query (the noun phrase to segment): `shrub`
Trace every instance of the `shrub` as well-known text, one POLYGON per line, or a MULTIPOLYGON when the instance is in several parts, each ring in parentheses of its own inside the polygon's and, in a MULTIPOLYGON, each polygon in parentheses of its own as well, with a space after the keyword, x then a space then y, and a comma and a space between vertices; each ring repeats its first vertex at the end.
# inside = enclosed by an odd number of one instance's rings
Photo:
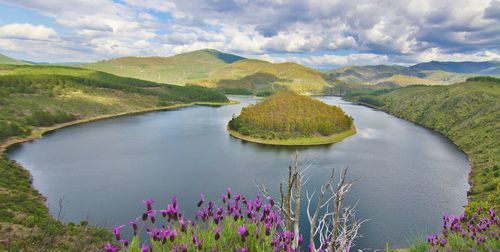
POLYGON ((33 126, 50 126, 54 124, 66 122, 71 121, 76 119, 76 116, 67 113, 62 111, 58 111, 54 113, 52 113, 45 111, 36 111, 26 118, 26 123, 33 126))
POLYGON ((380 99, 373 96, 361 96, 358 100, 358 102, 360 102, 375 106, 376 107, 380 107, 384 106, 384 102, 380 99))
POLYGON ((23 135, 23 134, 27 133, 18 123, 5 121, 0 121, 0 140, 13 136, 23 135))

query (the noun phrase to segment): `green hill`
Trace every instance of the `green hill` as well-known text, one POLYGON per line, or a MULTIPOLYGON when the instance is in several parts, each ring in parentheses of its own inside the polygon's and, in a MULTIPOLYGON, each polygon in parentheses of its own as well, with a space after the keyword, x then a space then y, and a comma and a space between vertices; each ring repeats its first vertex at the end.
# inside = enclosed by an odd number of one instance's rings
POLYGON ((400 74, 405 67, 396 66, 378 65, 372 66, 349 66, 331 70, 327 73, 332 75, 337 78, 349 83, 365 83, 380 79, 387 78, 395 74, 400 74))
POLYGON ((472 206, 480 202, 487 201, 490 206, 500 206, 500 152, 498 146, 500 135, 500 79, 491 77, 476 77, 470 78, 465 82, 446 86, 413 86, 391 90, 381 91, 375 91, 370 94, 360 95, 352 99, 372 105, 397 116, 435 130, 441 133, 450 139, 469 156, 472 164, 472 171, 470 180, 472 184, 471 193, 472 206))
POLYGON ((45 126, 66 121, 98 116, 104 114, 121 113, 134 110, 148 109, 180 103, 203 102, 229 102, 223 94, 216 91, 201 87, 184 87, 115 76, 110 74, 79 68, 51 66, 24 66, 2 65, 0 69, 0 103, 3 107, 0 111, 0 141, 7 137, 16 135, 21 132, 28 132, 35 126, 45 126), (48 118, 47 122, 35 123, 29 123, 33 116, 40 115, 48 118), (61 115, 61 120, 57 119, 57 115, 61 115), (31 112, 41 112, 35 115, 31 112))
POLYGON ((319 93, 326 87, 336 84, 336 80, 331 78, 329 79, 327 75, 318 71, 299 64, 287 62, 285 63, 271 63, 266 61, 251 59, 245 59, 226 65, 211 72, 207 78, 192 81, 191 84, 213 87, 225 88, 229 87, 236 88, 246 88, 259 91, 269 91, 290 90, 301 93, 319 93), (250 85, 252 81, 254 85, 250 85))
POLYGON ((90 64, 81 65, 86 68, 105 72, 120 76, 134 78, 163 83, 182 85, 194 79, 206 78, 213 70, 223 66, 243 59, 243 58, 235 55, 223 53, 215 50, 206 49, 197 51, 175 55, 170 57, 126 57, 113 59, 90 64))
POLYGON ((20 65, 29 65, 29 63, 22 61, 11 58, 4 55, 0 54, 0 64, 20 65))
POLYGON ((324 88, 336 84, 335 78, 313 69, 294 63, 283 63, 275 64, 261 60, 247 59, 235 55, 223 53, 215 50, 206 49, 177 55, 169 57, 130 57, 120 58, 83 65, 85 68, 97 70, 121 76, 130 77, 163 83, 182 85, 195 85, 221 89, 228 93, 244 93, 248 94, 270 93, 280 90, 288 89, 303 93, 320 93, 324 88))

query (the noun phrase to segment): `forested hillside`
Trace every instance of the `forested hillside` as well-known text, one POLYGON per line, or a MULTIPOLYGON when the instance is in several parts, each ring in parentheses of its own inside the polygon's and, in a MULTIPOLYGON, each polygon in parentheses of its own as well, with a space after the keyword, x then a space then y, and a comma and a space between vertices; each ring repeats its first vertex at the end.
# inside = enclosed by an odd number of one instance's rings
POLYGON ((397 116, 438 131, 450 139, 469 156, 472 164, 472 171, 470 179, 472 184, 470 195, 472 202, 471 207, 486 201, 489 206, 500 206, 500 155, 498 144, 500 137, 500 79, 489 77, 476 77, 469 79, 465 82, 446 86, 413 86, 404 88, 374 92, 353 97, 351 99, 372 105, 397 116))
POLYGON ((244 59, 224 66, 215 70, 205 79, 193 80, 192 84, 210 87, 226 87, 229 82, 232 87, 244 88, 255 93, 264 91, 275 92, 282 90, 289 90, 301 93, 322 93, 324 89, 338 84, 336 79, 318 71, 295 63, 285 62, 287 63, 272 63, 260 60, 248 59, 244 59), (254 86, 248 85, 250 79, 254 86), (267 78, 255 78, 264 76, 267 78))
POLYGON ((169 57, 126 57, 107 60, 89 64, 82 65, 82 67, 109 73, 119 76, 128 77, 169 84, 184 85, 194 79, 206 78, 212 71, 223 66, 243 59, 242 57, 235 55, 223 53, 215 50, 205 49, 176 55, 169 57))
POLYGON ((0 114, 0 140, 7 137, 21 133, 25 134, 32 126, 49 126, 54 124, 88 117, 170 105, 177 103, 204 102, 228 102, 227 98, 219 92, 200 87, 183 87, 172 85, 165 85, 147 81, 120 77, 90 70, 67 67, 35 66, 0 66, 0 103, 2 107, 0 114))
POLYGON ((337 83, 335 78, 314 69, 290 62, 276 64, 261 60, 250 59, 209 49, 175 55, 170 57, 129 57, 113 59, 90 64, 82 65, 83 67, 106 72, 121 76, 130 77, 163 83, 182 85, 194 85, 215 88, 230 94, 268 94, 283 90, 291 90, 302 93, 322 93, 324 89, 332 86, 337 83))

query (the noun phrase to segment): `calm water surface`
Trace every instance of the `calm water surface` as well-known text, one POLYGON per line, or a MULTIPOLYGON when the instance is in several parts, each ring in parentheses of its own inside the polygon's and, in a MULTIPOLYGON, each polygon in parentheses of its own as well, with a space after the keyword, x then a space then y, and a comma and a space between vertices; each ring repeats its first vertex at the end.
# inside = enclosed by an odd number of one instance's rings
MULTIPOLYGON (((238 105, 219 107, 196 106, 172 111, 157 112, 103 120, 61 129, 38 140, 24 144, 11 150, 9 156, 23 165, 33 175, 35 187, 48 198, 49 208, 54 215, 58 210, 58 200, 64 196, 66 203, 63 209, 63 220, 77 222, 86 218, 95 224, 114 225, 124 223, 140 214, 143 209, 142 200, 150 197, 156 199, 158 207, 165 207, 172 195, 177 195, 182 209, 187 213, 194 210, 200 191, 208 198, 217 198, 227 186, 251 196, 256 193, 255 180, 265 183, 276 192, 280 181, 284 180, 288 164, 291 160, 296 148, 265 146, 244 142, 230 137, 226 131, 226 124, 233 114, 239 114, 241 108, 257 101, 248 97, 230 97, 242 102, 238 105)), ((461 212, 466 201, 467 179, 469 168, 467 157, 445 138, 426 129, 379 111, 346 102, 336 97, 321 97, 323 102, 339 105, 354 118, 357 134, 337 144, 317 147, 300 148, 299 153, 302 164, 316 163, 307 173, 311 177, 305 189, 311 190, 321 185, 333 167, 339 169, 349 167, 350 178, 361 177, 348 196, 347 201, 353 203, 358 202, 358 217, 371 220, 360 230, 364 237, 358 240, 358 247, 375 249, 384 247, 387 240, 393 247, 406 247, 409 241, 427 232, 437 232, 440 228, 442 211, 456 214, 461 212)))

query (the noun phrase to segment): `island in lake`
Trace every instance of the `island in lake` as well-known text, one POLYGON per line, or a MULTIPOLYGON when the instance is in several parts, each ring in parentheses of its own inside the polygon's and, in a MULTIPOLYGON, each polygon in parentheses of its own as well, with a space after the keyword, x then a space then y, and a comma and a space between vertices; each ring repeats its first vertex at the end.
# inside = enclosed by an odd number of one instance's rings
POLYGON ((231 136, 244 140, 261 144, 280 145, 318 145, 336 143, 356 133, 352 117, 346 115, 340 107, 326 104, 318 100, 291 92, 280 92, 264 99, 256 104, 243 108, 239 116, 232 118, 228 124, 228 130, 231 136))

